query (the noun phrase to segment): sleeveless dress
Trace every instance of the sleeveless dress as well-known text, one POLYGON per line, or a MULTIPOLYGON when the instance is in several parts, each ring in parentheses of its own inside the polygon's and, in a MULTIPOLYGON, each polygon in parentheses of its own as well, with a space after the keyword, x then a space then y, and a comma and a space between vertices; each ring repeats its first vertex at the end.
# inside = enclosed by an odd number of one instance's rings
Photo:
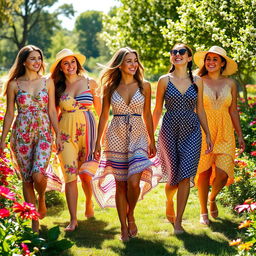
POLYGON ((164 97, 165 99, 165 103, 166 111, 164 115, 163 120, 158 139, 158 154, 162 168, 163 174, 163 181, 167 182, 171 185, 176 185, 184 179, 189 177, 191 181, 191 186, 193 186, 193 179, 196 174, 200 155, 201 143, 201 133, 199 120, 197 115, 194 111, 196 107, 197 99, 197 88, 195 84, 190 85, 185 93, 181 94, 180 92, 170 80, 170 77, 169 80, 164 97))
POLYGON ((103 151, 102 156, 98 170, 92 181, 94 194, 96 199, 101 207, 115 207, 115 193, 116 191, 115 180, 120 181, 127 181, 130 176, 137 173, 142 173, 140 184, 141 191, 139 199, 143 199, 144 194, 148 192, 152 188, 156 186, 161 178, 161 172, 158 159, 157 158, 151 159, 148 158, 148 134, 144 123, 141 116, 143 111, 145 97, 143 95, 138 88, 133 96, 129 105, 127 105, 121 96, 116 90, 111 97, 111 102, 113 114, 113 118, 107 129, 103 145, 103 151))
POLYGON ((233 124, 229 112, 229 108, 232 102, 231 89, 229 85, 225 85, 222 89, 218 98, 216 99, 215 93, 206 85, 204 85, 204 106, 207 117, 210 132, 212 141, 214 145, 213 150, 210 154, 204 154, 207 146, 205 140, 205 135, 203 135, 202 140, 202 147, 200 159, 198 169, 197 175, 195 181, 197 182, 199 174, 207 170, 212 167, 213 169, 210 180, 211 185, 215 177, 215 168, 216 158, 222 157, 222 169, 226 172, 228 176, 228 180, 226 185, 233 183, 234 179, 234 170, 235 148, 235 140, 233 124))
POLYGON ((46 80, 42 78, 43 87, 35 97, 21 88, 18 81, 17 82, 18 89, 16 97, 16 102, 18 110, 18 114, 15 120, 12 130, 10 141, 12 159, 15 167, 20 173, 24 182, 33 182, 32 175, 34 173, 40 172, 48 178, 47 183, 47 190, 61 190, 61 181, 54 173, 49 163, 52 147, 52 139, 50 122, 48 112, 48 91, 46 87, 46 80))
POLYGON ((93 96, 90 90, 90 88, 74 98, 67 94, 63 94, 60 99, 60 105, 61 113, 59 123, 59 127, 64 149, 59 154, 59 159, 65 183, 71 182, 77 179, 78 174, 86 173, 93 176, 97 169, 97 162, 93 160, 93 154, 96 138, 96 121, 94 116, 90 109, 91 109, 93 102, 93 96))

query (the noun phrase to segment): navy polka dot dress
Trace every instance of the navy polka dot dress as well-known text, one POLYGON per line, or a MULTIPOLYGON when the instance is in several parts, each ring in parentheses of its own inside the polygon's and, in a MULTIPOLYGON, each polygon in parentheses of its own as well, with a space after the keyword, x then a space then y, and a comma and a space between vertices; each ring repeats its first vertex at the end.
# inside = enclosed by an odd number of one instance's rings
POLYGON ((199 120, 197 115, 194 111, 197 103, 197 86, 192 83, 183 95, 180 92, 169 79, 169 80, 165 94, 165 102, 166 112, 164 116, 158 139, 158 154, 162 168, 163 174, 163 181, 167 182, 171 185, 176 185, 184 179, 187 178, 191 178, 192 183, 197 170, 200 155, 201 143, 201 133, 199 120))

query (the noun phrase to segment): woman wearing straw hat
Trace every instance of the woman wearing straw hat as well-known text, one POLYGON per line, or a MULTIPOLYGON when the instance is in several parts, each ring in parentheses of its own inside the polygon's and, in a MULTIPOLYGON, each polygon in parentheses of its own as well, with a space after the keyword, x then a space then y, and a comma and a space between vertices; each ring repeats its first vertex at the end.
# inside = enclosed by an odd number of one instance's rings
MULTIPOLYGON (((0 145, 0 157, 5 147, 5 140, 14 118, 15 103, 17 105, 18 113, 12 128, 10 141, 12 158, 15 168, 19 173, 22 179, 23 193, 26 202, 36 205, 36 201, 35 190, 38 194, 38 210, 40 219, 44 218, 46 214, 45 193, 46 190, 54 189, 61 190, 61 182, 57 176, 48 168, 52 147, 51 122, 56 134, 56 144, 59 151, 62 147, 58 129, 58 120, 55 106, 54 85, 47 79, 43 75, 45 65, 42 50, 33 45, 27 45, 20 50, 12 67, 9 72, 4 93, 7 94, 7 105, 0 145)), ((32 228, 34 232, 39 232, 39 224, 38 220, 32 220, 32 228)))
POLYGON ((153 115, 154 127, 156 129, 158 123, 162 112, 164 100, 166 109, 159 135, 158 142, 158 152, 163 172, 163 178, 166 182, 165 190, 167 199, 166 204, 166 217, 174 225, 174 234, 181 234, 185 231, 182 226, 182 218, 186 205, 190 189, 190 181, 193 185, 193 179, 196 174, 200 155, 201 143, 201 134, 200 125, 202 126, 207 138, 207 152, 212 151, 212 145, 206 117, 203 105, 203 87, 201 79, 195 79, 192 74, 192 50, 184 44, 179 43, 174 46, 170 52, 170 59, 172 67, 168 74, 162 76, 158 81, 156 99, 156 103, 153 115), (177 214, 175 215, 173 198, 177 191, 177 214))
POLYGON ((65 231, 74 231, 77 225, 77 201, 78 197, 77 180, 77 175, 79 175, 86 198, 85 211, 85 216, 89 218, 94 216, 92 197, 91 179, 97 168, 97 164, 93 159, 93 153, 96 137, 96 123, 95 118, 91 110, 93 104, 98 115, 100 114, 101 108, 100 98, 96 95, 97 86, 96 82, 84 74, 84 70, 82 66, 84 64, 86 57, 78 53, 74 53, 69 49, 63 49, 56 55, 56 59, 50 68, 51 76, 55 84, 56 104, 59 107, 61 112, 59 122, 59 126, 61 137, 63 144, 63 150, 58 154, 65 183, 65 190, 66 198, 70 214, 70 222, 65 231))
POLYGON ((204 105, 214 146, 212 153, 205 154, 206 145, 204 136, 203 135, 201 155, 197 175, 195 180, 198 187, 199 197, 201 209, 200 220, 201 224, 209 225, 208 211, 207 206, 209 187, 212 184, 212 189, 209 197, 210 215, 214 218, 218 218, 218 210, 215 199, 218 194, 223 187, 232 183, 234 174, 235 143, 234 130, 236 131, 241 152, 245 149, 245 145, 240 124, 239 114, 237 108, 237 90, 235 82, 226 76, 234 74, 237 70, 237 66, 236 62, 227 56, 225 50, 218 46, 212 46, 209 51, 196 52, 194 58, 195 64, 200 68, 198 75, 202 78, 204 86, 204 105))

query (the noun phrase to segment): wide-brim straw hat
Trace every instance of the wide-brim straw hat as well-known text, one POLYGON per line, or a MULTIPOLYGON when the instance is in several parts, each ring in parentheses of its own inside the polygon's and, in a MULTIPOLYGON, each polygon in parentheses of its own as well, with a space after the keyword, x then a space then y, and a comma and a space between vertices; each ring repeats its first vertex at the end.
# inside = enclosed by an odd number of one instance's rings
POLYGON ((201 69, 204 65, 204 63, 205 57, 207 53, 214 53, 219 55, 226 59, 226 66, 223 72, 222 71, 222 75, 231 75, 235 73, 238 69, 238 66, 236 62, 232 59, 227 56, 226 51, 221 47, 217 46, 213 46, 207 51, 199 51, 194 54, 194 61, 197 66, 201 69))
POLYGON ((54 62, 51 66, 50 68, 50 72, 53 73, 56 67, 60 61, 64 58, 69 56, 73 56, 77 59, 81 66, 85 63, 86 57, 83 55, 78 53, 74 53, 72 50, 68 49, 64 49, 62 50, 56 54, 56 58, 54 62))

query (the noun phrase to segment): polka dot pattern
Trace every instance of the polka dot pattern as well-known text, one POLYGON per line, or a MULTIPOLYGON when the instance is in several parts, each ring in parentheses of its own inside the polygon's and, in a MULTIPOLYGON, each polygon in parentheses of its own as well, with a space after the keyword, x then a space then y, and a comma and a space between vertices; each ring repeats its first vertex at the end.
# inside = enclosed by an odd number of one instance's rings
POLYGON ((167 111, 164 116, 158 139, 158 154, 162 168, 163 174, 163 181, 167 182, 171 185, 176 185, 185 178, 191 178, 192 183, 197 170, 201 146, 201 134, 200 125, 197 114, 194 111, 197 101, 197 91, 195 85, 191 84, 185 93, 181 94, 171 81, 169 80, 165 94, 165 106, 167 111))

